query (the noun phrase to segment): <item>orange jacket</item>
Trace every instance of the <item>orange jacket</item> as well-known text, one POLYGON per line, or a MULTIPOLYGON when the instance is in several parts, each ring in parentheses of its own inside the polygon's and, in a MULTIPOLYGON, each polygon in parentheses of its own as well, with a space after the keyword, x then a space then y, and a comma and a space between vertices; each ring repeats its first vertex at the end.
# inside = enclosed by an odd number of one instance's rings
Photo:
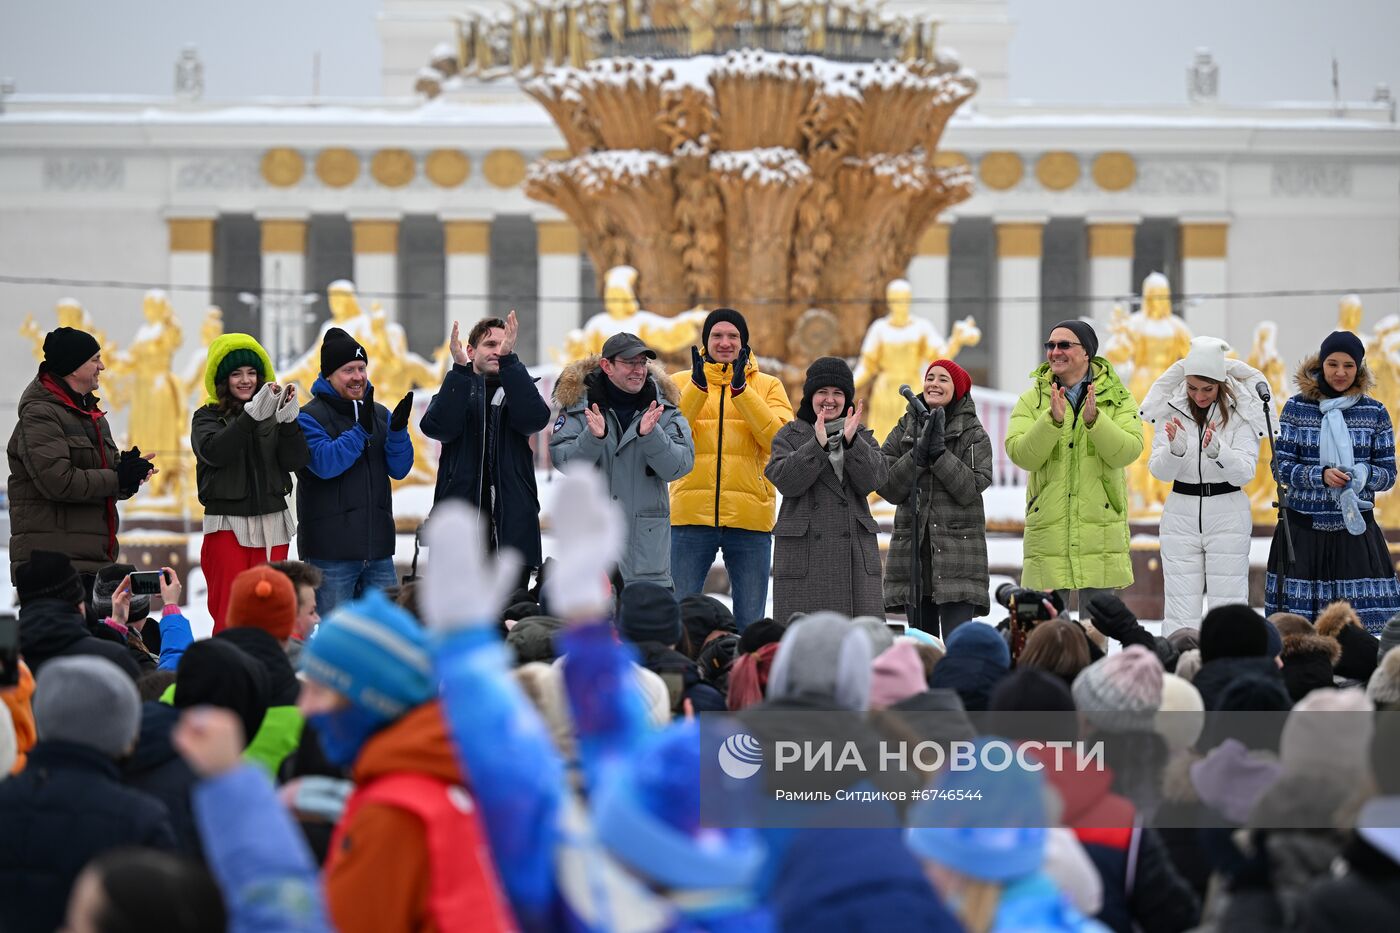
MULTIPOLYGON (((475 898, 473 930, 506 930, 514 925, 484 843, 477 847, 463 843, 444 873, 435 877, 433 851, 442 851, 442 835, 432 835, 419 814, 436 806, 405 808, 391 804, 373 790, 376 780, 407 774, 419 779, 419 786, 434 787, 450 799, 465 798, 462 777, 453 755, 439 704, 435 701, 417 707, 365 743, 351 774, 356 786, 331 847, 324 876, 327 905, 335 928, 342 933, 380 933, 391 930, 436 933, 445 927, 437 918, 445 900, 460 905, 464 898, 475 898), (444 883, 457 889, 444 892, 444 883)), ((459 808, 462 819, 478 820, 474 808, 459 808)), ((476 835, 484 841, 484 830, 478 826, 476 835)))
POLYGON ((31 700, 35 687, 35 681, 27 665, 21 660, 19 682, 16 687, 0 690, 0 699, 8 709, 12 720, 16 738, 17 756, 9 774, 17 774, 24 769, 27 760, 27 753, 34 745, 37 739, 36 729, 31 704, 31 700))

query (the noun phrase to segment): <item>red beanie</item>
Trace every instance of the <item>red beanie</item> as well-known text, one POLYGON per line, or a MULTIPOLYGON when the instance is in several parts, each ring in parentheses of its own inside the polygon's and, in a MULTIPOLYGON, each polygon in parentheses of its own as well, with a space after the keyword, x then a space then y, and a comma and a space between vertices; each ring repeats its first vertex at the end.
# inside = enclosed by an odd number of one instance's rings
POLYGON ((290 578, 267 565, 260 565, 239 573, 233 581, 226 613, 226 627, 231 628, 260 628, 281 642, 291 637, 297 613, 297 595, 290 578))
POLYGON ((972 381, 970 375, 961 367, 953 361, 945 359, 932 361, 925 370, 924 377, 926 381, 929 370, 935 367, 942 367, 948 372, 952 380, 954 389, 954 401, 959 400, 970 392, 972 381))

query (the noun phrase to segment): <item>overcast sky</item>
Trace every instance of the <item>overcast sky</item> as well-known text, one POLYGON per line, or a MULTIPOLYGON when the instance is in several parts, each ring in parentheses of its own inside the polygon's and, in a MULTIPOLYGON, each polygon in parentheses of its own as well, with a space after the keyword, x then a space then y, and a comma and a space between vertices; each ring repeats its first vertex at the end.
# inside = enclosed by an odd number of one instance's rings
MULTIPOLYGON (((1210 46, 1221 64, 1221 99, 1232 103, 1331 98, 1331 55, 1340 59, 1343 97, 1368 101, 1377 81, 1400 86, 1400 0, 1009 0, 1017 28, 1010 50, 1011 95, 1046 102, 1184 102, 1184 71, 1196 46, 1210 46)), ((330 96, 373 96, 379 94, 379 42, 375 22, 381 0, 33 0, 0 0, 0 76, 13 78, 22 93, 83 93, 170 94, 174 63, 185 42, 197 45, 205 65, 206 97, 224 98, 311 93, 313 55, 321 53, 321 93, 330 96)))

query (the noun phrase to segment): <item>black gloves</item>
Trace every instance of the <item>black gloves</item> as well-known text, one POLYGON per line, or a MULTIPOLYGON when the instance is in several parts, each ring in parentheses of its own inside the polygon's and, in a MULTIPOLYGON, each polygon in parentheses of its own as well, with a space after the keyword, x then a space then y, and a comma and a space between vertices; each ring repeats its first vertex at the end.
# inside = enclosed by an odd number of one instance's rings
POLYGON ((119 490, 123 496, 133 494, 139 489, 142 482, 153 468, 152 462, 142 458, 138 447, 134 447, 120 455, 116 468, 119 484, 119 490))
POLYGON ((372 389, 367 388, 363 398, 359 403, 357 413, 357 421, 364 431, 372 437, 376 430, 375 404, 373 400, 372 389))
POLYGON ((925 445, 927 449, 929 462, 937 460, 946 450, 945 430, 946 426, 946 413, 944 408, 938 407, 931 412, 926 429, 925 445))
POLYGON ((407 428, 412 408, 413 398, 413 392, 409 391, 400 401, 393 410, 389 422, 389 430, 394 431, 401 431, 407 428))
POLYGON ((698 388, 707 392, 708 386, 704 368, 704 361, 703 356, 699 348, 692 346, 691 350, 692 368, 692 380, 698 388))
POLYGON ((731 381, 732 394, 737 395, 746 388, 746 369, 752 351, 746 344, 741 350, 733 366, 731 381))

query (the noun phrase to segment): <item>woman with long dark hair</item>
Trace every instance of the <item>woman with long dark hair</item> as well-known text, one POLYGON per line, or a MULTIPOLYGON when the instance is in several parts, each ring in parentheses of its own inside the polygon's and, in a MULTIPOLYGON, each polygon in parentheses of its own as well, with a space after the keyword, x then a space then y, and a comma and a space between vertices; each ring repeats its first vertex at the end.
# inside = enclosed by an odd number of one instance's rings
POLYGON ((268 353, 250 335, 234 333, 221 336, 210 345, 205 371, 206 403, 193 414, 190 442, 195 455, 198 497, 205 510, 201 564, 208 587, 207 602, 216 633, 222 630, 232 581, 243 570, 266 562, 285 560, 295 525, 286 499, 293 489, 291 474, 309 462, 309 449, 297 419, 299 411, 295 385, 278 386, 268 353))
POLYGON ((1173 484, 1161 515, 1159 535, 1165 591, 1164 635, 1184 627, 1200 627, 1203 595, 1211 608, 1224 604, 1249 604, 1249 555, 1252 532, 1250 500, 1242 488, 1254 477, 1260 444, 1268 428, 1254 387, 1265 379, 1260 372, 1238 360, 1226 359, 1226 342, 1212 337, 1196 337, 1186 358, 1170 366, 1150 389, 1140 409, 1141 417, 1155 428, 1149 469, 1156 479, 1173 484))
POLYGON ((1291 565, 1286 561, 1283 524, 1276 529, 1269 557, 1265 594, 1266 613, 1293 612, 1313 622, 1332 601, 1348 601, 1372 636, 1379 634, 1391 616, 1400 610, 1400 590, 1387 542, 1373 515, 1374 497, 1395 484, 1396 470, 1393 424, 1384 404, 1366 394, 1373 383, 1360 339, 1348 331, 1335 331, 1323 341, 1319 353, 1304 360, 1294 378, 1300 391, 1286 403, 1280 418, 1275 465, 1289 492, 1284 520, 1289 522, 1295 558, 1291 565))

